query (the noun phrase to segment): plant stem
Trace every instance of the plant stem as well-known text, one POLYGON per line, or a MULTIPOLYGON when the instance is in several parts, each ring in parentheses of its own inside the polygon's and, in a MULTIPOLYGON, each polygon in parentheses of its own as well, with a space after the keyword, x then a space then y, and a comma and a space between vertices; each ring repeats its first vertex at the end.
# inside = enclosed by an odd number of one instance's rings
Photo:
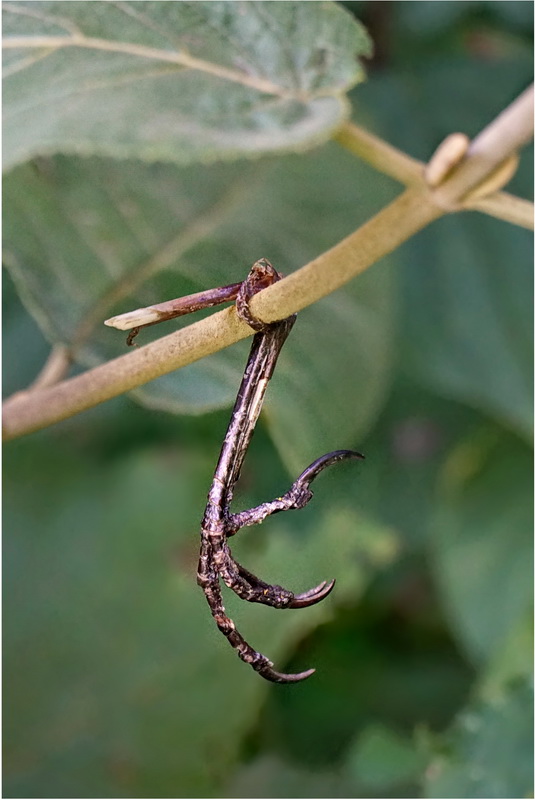
POLYGON ((185 328, 62 382, 43 389, 19 392, 5 401, 3 409, 3 433, 5 439, 10 439, 42 428, 80 412, 141 385, 153 379, 217 351, 251 334, 251 328, 237 319, 232 307, 208 317, 185 328))
POLYGON ((334 138, 340 144, 381 172, 407 186, 422 183, 423 177, 424 163, 407 155, 378 137, 353 123, 348 122, 343 125, 334 138))
POLYGON ((31 391, 45 388, 58 382, 65 376, 72 362, 71 349, 64 345, 58 344, 53 347, 47 360, 37 377, 30 387, 31 391))
MULTIPOLYGON (((299 270, 254 296, 251 302, 251 310, 254 316, 268 323, 287 317, 340 287, 436 219, 448 212, 462 207, 462 199, 497 169, 533 133, 533 94, 531 89, 525 92, 473 141, 467 156, 437 188, 431 190, 423 182, 408 189, 355 232, 299 270)), ((234 309, 230 308, 116 359, 56 385, 19 393, 4 403, 4 438, 9 439, 43 428, 219 350, 251 334, 251 329, 237 318, 234 309)))
POLYGON ((471 142, 467 156, 449 178, 435 190, 435 197, 437 201, 456 204, 473 189, 484 181, 499 165, 533 138, 534 126, 534 94, 532 85, 527 89, 505 109, 471 142))
MULTIPOLYGON (((80 412, 217 351, 251 334, 253 330, 237 318, 233 307, 220 312, 129 353, 56 385, 40 390, 21 392, 5 401, 3 413, 3 439, 10 439, 42 428, 80 412)), ((340 287, 430 222, 443 214, 443 210, 422 201, 421 190, 407 190, 358 230, 305 267, 256 295, 251 302, 252 313, 267 322, 282 319, 340 287)))
MULTIPOLYGON (((474 187, 487 176, 503 161, 533 137, 533 87, 530 86, 486 128, 471 144, 467 158, 455 173, 455 182, 452 175, 445 190, 445 183, 436 189, 435 201, 447 205, 458 204, 467 193, 466 186, 474 187)), ((335 137, 339 143, 378 170, 407 186, 424 185, 424 163, 411 157, 355 124, 345 123, 335 137)), ((532 230, 534 226, 533 203, 501 191, 494 191, 486 196, 466 203, 465 208, 482 212, 532 230)))
POLYGON ((534 206, 532 202, 515 196, 505 192, 495 192, 483 198, 479 199, 468 207, 486 213, 491 216, 530 230, 534 230, 534 206))
POLYGON ((304 267, 291 274, 282 281, 267 288, 250 300, 253 315, 267 322, 276 321, 300 310, 339 288, 393 250, 431 222, 444 214, 444 210, 426 202, 423 189, 413 188, 407 190, 358 229, 329 250, 323 253, 304 267))

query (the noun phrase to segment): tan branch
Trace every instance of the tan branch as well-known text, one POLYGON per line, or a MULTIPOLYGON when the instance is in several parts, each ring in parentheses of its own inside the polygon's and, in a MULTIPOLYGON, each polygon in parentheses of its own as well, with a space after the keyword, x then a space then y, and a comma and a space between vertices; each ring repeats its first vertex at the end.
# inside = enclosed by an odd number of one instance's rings
MULTIPOLYGON (((431 189, 424 184, 411 187, 351 235, 304 267, 255 296, 251 304, 254 315, 268 322, 283 318, 303 308, 340 287, 430 223, 453 208, 461 207, 462 199, 496 172, 496 168, 512 155, 526 138, 533 123, 528 101, 523 95, 474 140, 464 160, 437 188, 431 189), (516 136, 510 131, 513 123, 517 130, 516 136)), ((217 351, 253 333, 245 324, 239 321, 233 308, 221 312, 74 378, 48 388, 17 394, 4 404, 4 438, 11 438, 42 428, 217 351)))
POLYGON ((44 389, 20 392, 8 399, 3 406, 3 435, 6 440, 40 429, 130 390, 166 373, 199 359, 248 336, 251 332, 247 325, 239 321, 232 308, 220 312, 125 355, 103 364, 80 375, 44 389))
MULTIPOLYGON (((247 325, 238 320, 233 308, 220 312, 125 355, 49 388, 18 394, 5 402, 3 417, 4 438, 9 439, 36 430, 73 415, 219 350, 253 333, 247 325)), ((408 190, 350 236, 303 268, 256 296, 252 304, 253 313, 267 321, 281 319, 327 295, 361 272, 444 212, 422 200, 420 191, 408 190)))
POLYGON ((64 345, 59 344, 53 347, 48 358, 42 368, 35 381, 31 384, 30 389, 32 391, 50 386, 61 380, 67 373, 72 362, 71 349, 64 345))
POLYGON ((423 183, 424 163, 409 156, 363 128, 353 123, 348 122, 343 125, 334 138, 340 144, 364 160, 379 171, 408 186, 423 183))
POLYGON ((534 206, 532 202, 515 196, 505 192, 495 192, 472 203, 469 207, 524 228, 534 230, 534 206))
POLYGON ((450 177, 434 193, 436 202, 457 205, 468 194, 486 179, 507 159, 533 138, 534 128, 534 97, 533 86, 530 86, 472 141, 465 158, 450 177))
MULTIPOLYGON (((465 159, 448 181, 436 188, 434 201, 452 209, 462 203, 462 198, 492 173, 494 169, 526 143, 533 137, 533 86, 530 86, 483 131, 470 145, 465 159)), ((411 157, 360 127, 352 123, 345 123, 335 137, 339 143, 380 171, 407 186, 422 185, 425 181, 424 171, 426 164, 411 157)), ((465 202, 464 207, 482 212, 532 230, 534 226, 533 203, 501 191, 496 191, 476 200, 465 202)))

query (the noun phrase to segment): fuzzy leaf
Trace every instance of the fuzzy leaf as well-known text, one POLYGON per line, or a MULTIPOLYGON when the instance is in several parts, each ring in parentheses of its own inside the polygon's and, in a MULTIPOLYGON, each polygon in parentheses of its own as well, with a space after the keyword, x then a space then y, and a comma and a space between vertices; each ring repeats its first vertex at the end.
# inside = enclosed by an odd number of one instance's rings
POLYGON ((525 681, 506 689, 498 701, 474 705, 465 712, 447 736, 434 743, 436 754, 427 770, 426 797, 437 798, 516 798, 532 796, 533 792, 533 690, 525 681))
POLYGON ((343 93, 364 77, 358 58, 370 54, 370 41, 363 27, 344 10, 331 3, 217 2, 130 2, 108 3, 74 2, 9 2, 4 4, 4 168, 9 168, 38 154, 69 153, 169 161, 182 164, 270 152, 300 150, 326 140, 349 112, 343 93))
POLYGON ((533 585, 532 571, 533 551, 532 522, 532 455, 530 449, 512 436, 486 429, 455 448, 446 463, 432 525, 432 548, 438 585, 453 626, 467 652, 474 661, 485 663, 504 648, 504 643, 512 630, 532 607, 533 585))

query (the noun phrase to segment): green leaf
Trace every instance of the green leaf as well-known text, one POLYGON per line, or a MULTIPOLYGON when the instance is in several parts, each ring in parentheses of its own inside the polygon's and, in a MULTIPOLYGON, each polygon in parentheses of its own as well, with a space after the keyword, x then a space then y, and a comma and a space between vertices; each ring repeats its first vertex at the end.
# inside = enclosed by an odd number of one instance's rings
POLYGON ((454 449, 444 467, 434 520, 431 527, 434 568, 445 607, 461 643, 474 661, 486 661, 498 652, 513 627, 522 619, 532 606, 532 572, 533 550, 532 525, 532 455, 529 449, 518 440, 502 432, 487 429, 454 449))
MULTIPOLYGON (((403 332, 401 357, 411 375, 432 390, 482 411, 528 438, 533 424, 532 406, 533 328, 532 289, 533 244, 531 232, 475 212, 468 212, 441 219, 409 241, 400 251, 403 300, 403 332)), ((375 77, 359 92, 359 103, 377 118, 385 139, 426 162, 443 139, 457 129, 475 137, 532 79, 532 56, 522 51, 483 62, 457 57, 431 59, 425 69, 401 70, 394 76, 375 77)), ((532 154, 528 151, 522 158, 510 190, 528 199, 532 192, 532 154)), ((425 4, 431 15, 438 4, 425 4)))
POLYGON ((25 310, 17 294, 8 272, 4 269, 2 273, 2 299, 3 329, 2 346, 3 362, 2 387, 4 397, 24 389, 33 382, 47 358, 50 350, 49 346, 34 320, 25 310), (13 352, 17 352, 17 358, 12 358, 13 352))
POLYGON ((406 334, 408 368, 424 382, 444 394, 461 400, 475 408, 491 414, 499 421, 529 438, 532 424, 532 333, 533 321, 531 300, 531 233, 493 219, 475 215, 468 219, 464 216, 442 220, 410 245, 414 265, 405 272, 406 296, 409 300, 406 334))
POLYGON ((527 4, 521 0, 493 0, 489 2, 478 0, 466 0, 461 3, 451 3, 423 2, 418 4, 404 3, 396 8, 396 21, 402 31, 406 43, 410 42, 414 48, 427 46, 436 55, 437 45, 444 47, 443 43, 447 36, 451 37, 450 47, 459 50, 459 35, 464 35, 468 41, 465 46, 477 53, 486 52, 487 59, 502 49, 506 51, 511 50, 511 32, 518 28, 528 30, 532 28, 532 19, 527 4), (478 41, 475 46, 470 40, 470 34, 478 41))
POLYGON ((533 793, 533 688, 524 682, 510 687, 499 700, 492 703, 477 704, 465 713, 447 736, 434 742, 435 758, 427 769, 426 796, 436 798, 513 798, 530 797, 533 793))
POLYGON ((533 613, 531 608, 511 629, 489 663, 487 668, 483 674, 480 686, 478 687, 479 693, 483 700, 493 701, 503 695, 503 686, 522 680, 532 679, 533 675, 534 632, 533 623, 533 613))
POLYGON ((352 796, 353 787, 350 781, 338 771, 310 770, 288 762, 277 756, 265 755, 254 760, 240 771, 226 790, 224 796, 231 798, 346 798, 352 796))
MULTIPOLYGON (((239 751, 244 733, 255 718, 270 686, 240 661, 216 629, 195 578, 198 547, 198 521, 211 475, 212 459, 182 448, 178 458, 164 450, 138 451, 131 457, 105 463, 81 458, 77 447, 70 451, 50 434, 12 445, 6 483, 4 633, 6 645, 5 678, 10 688, 6 701, 5 793, 25 797, 204 796, 215 793, 239 751)), ((375 570, 395 555, 393 535, 346 510, 332 509, 315 517, 275 518, 235 543, 240 559, 261 576, 302 590, 334 575, 339 579, 336 594, 326 603, 305 611, 281 612, 228 597, 228 607, 240 630, 280 667, 302 636, 332 616, 336 603, 360 595, 375 570)))
POLYGON ((405 783, 419 778, 426 761, 424 754, 418 751, 410 740, 381 725, 372 725, 366 728, 349 750, 346 760, 346 767, 356 783, 365 785, 375 793, 381 790, 385 790, 393 784, 405 783))
MULTIPOLYGON (((390 187, 344 151, 332 145, 311 156, 295 156, 263 164, 216 165, 203 169, 92 160, 83 161, 62 157, 44 163, 38 171, 27 165, 15 170, 5 179, 5 260, 25 303, 52 342, 71 346, 79 363, 89 366, 126 352, 124 335, 101 324, 111 314, 242 279, 255 259, 264 256, 285 273, 303 264, 350 232, 390 195, 390 187)), ((355 445, 378 413, 387 387, 391 368, 392 290, 387 263, 353 281, 347 288, 303 311, 282 355, 268 396, 269 420, 273 436, 292 471, 299 471, 323 451, 355 445)), ((247 342, 149 384, 135 394, 150 406, 180 413, 200 413, 230 404, 236 393, 247 356, 247 342)), ((173 329, 162 327, 149 330, 155 336, 173 329)), ((151 337, 144 331, 140 342, 151 337)))
MULTIPOLYGON (((270 693, 265 709, 253 732, 253 741, 260 752, 275 752, 285 759, 291 759, 312 769, 340 767, 347 752, 355 753, 355 738, 362 732, 379 724, 410 737, 415 726, 421 725, 423 721, 434 730, 440 730, 450 723, 456 712, 463 707, 475 674, 462 658, 445 625, 435 598, 424 586, 428 576, 410 567, 402 545, 397 559, 378 574, 366 594, 355 604, 347 602, 331 625, 322 627, 304 640, 298 653, 317 666, 317 681, 304 683, 300 692, 286 696, 276 692, 270 693), (332 670, 337 680, 327 678, 332 670)), ((359 783, 358 796, 368 797, 369 787, 359 783)), ((296 668, 302 659, 295 659, 296 668)))
POLYGON ((388 401, 373 429, 362 444, 363 453, 372 455, 359 477, 360 501, 368 514, 397 529, 411 553, 428 546, 430 523, 435 512, 437 479, 442 469, 444 460, 454 444, 479 430, 485 419, 474 410, 437 396, 413 380, 397 375, 389 394, 388 401))
POLYGON ((346 11, 332 3, 214 2, 127 2, 115 3, 69 2, 12 2, 4 4, 4 111, 4 167, 9 168, 35 156, 60 152, 168 161, 182 164, 270 152, 302 150, 328 138, 349 112, 343 93, 364 77, 358 57, 370 55, 371 43, 363 27, 346 11))

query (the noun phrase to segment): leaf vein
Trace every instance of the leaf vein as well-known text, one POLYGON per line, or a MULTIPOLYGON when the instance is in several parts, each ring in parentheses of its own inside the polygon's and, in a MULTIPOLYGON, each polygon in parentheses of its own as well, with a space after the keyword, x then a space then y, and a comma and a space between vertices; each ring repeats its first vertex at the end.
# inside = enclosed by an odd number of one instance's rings
POLYGON ((208 74, 220 79, 239 84, 260 92, 278 96, 295 97, 297 93, 288 91, 267 80, 247 75, 234 69, 193 57, 185 51, 177 52, 172 52, 127 42, 109 41, 102 39, 78 35, 70 37, 52 36, 9 36, 4 38, 3 43, 4 49, 15 49, 58 48, 77 47, 86 49, 128 54, 151 60, 158 60, 175 64, 208 74))

